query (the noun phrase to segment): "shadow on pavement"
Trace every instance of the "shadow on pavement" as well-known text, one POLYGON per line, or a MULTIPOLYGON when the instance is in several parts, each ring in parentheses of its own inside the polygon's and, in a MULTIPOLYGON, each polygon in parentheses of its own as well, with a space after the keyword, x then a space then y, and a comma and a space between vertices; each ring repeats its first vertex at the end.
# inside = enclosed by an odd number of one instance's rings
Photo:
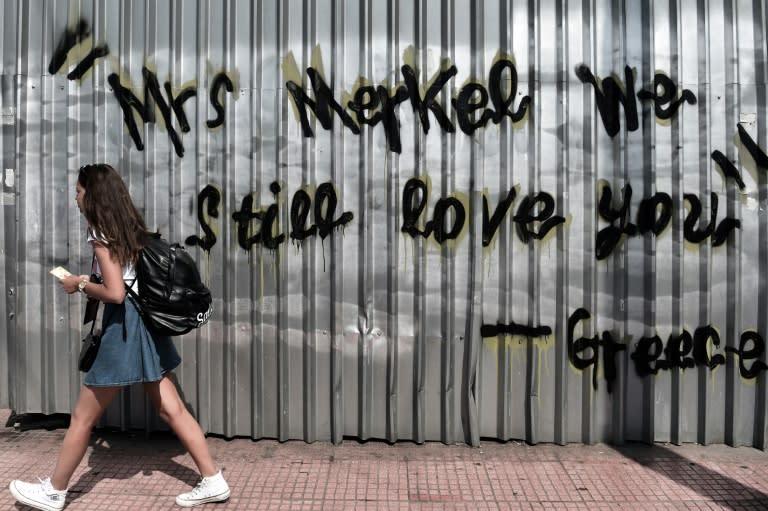
POLYGON ((9 416, 5 424, 6 427, 13 428, 17 431, 26 431, 38 429, 44 429, 50 431, 63 428, 68 428, 70 420, 70 414, 59 413, 47 415, 40 413, 29 413, 17 414, 12 412, 9 416))
MULTIPOLYGON (((150 434, 143 430, 118 431, 112 428, 95 428, 92 433, 89 444, 90 454, 81 463, 87 463, 87 470, 71 480, 67 501, 71 503, 94 488, 102 480, 128 479, 140 473, 148 476, 155 472, 163 473, 180 480, 179 493, 190 490, 199 480, 200 476, 197 471, 175 461, 174 458, 187 453, 177 437, 169 431, 155 431, 150 434)), ((18 414, 11 412, 6 424, 6 428, 15 428, 12 432, 42 430, 66 430, 69 426, 70 414, 18 414)), ((17 502, 14 508, 27 510, 31 508, 17 502)), ((56 457, 61 446, 60 442, 55 452, 56 457)))
POLYGON ((94 430, 90 444, 91 452, 87 459, 87 470, 70 483, 68 502, 76 501, 81 495, 90 491, 103 480, 128 479, 140 473, 148 476, 155 472, 160 472, 180 480, 179 493, 190 490, 200 479, 197 471, 177 462, 173 458, 187 453, 179 441, 171 432, 155 432, 148 436, 144 431, 132 431, 126 432, 103 430, 94 430))
MULTIPOLYGON (((634 444, 626 444, 622 446, 611 446, 615 451, 637 464, 649 469, 683 487, 722 506, 733 510, 756 509, 768 509, 768 495, 739 481, 687 458, 671 449, 660 445, 634 444)), ((737 465, 738 469, 746 471, 759 469, 750 466, 754 461, 753 456, 745 456, 742 462, 737 465)), ((711 446, 715 448, 738 449, 751 449, 746 447, 711 446)), ((712 458, 713 464, 718 462, 718 456, 714 452, 712 458)), ((733 466, 733 455, 727 466, 733 466)), ((663 485, 663 479, 658 483, 663 485)))

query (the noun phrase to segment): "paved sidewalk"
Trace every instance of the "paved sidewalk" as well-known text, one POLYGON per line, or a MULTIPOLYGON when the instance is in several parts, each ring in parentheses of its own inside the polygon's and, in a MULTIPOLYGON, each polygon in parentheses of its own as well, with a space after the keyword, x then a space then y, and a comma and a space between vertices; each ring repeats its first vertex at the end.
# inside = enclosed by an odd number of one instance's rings
MULTIPOLYGON (((569 445, 565 446, 486 442, 479 448, 431 443, 425 444, 345 441, 342 445, 264 440, 209 438, 209 444, 232 488, 232 498, 225 504, 209 504, 199 509, 222 510, 421 510, 768 510, 768 453, 750 448, 733 448, 725 446, 654 446, 634 445, 625 447, 569 445)), ((169 433, 127 433, 96 431, 86 456, 73 478, 66 510, 172 510, 175 496, 194 485, 198 477, 191 459, 169 433)), ((0 494, 0 509, 29 510, 15 502, 6 487, 11 479, 35 480, 51 472, 65 429, 20 431, 5 425, 11 411, 0 409, 0 479, 5 488, 0 494)))

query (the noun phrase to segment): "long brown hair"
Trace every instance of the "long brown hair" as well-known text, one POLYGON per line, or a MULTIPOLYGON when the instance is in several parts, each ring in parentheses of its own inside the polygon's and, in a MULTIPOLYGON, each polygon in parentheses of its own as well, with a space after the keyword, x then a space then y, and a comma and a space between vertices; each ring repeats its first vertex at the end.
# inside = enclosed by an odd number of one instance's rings
POLYGON ((85 191, 83 198, 83 213, 94 236, 105 241, 106 247, 121 265, 133 264, 146 239, 147 229, 143 218, 133 203, 125 183, 113 167, 107 164, 91 164, 79 168, 78 182, 85 191))

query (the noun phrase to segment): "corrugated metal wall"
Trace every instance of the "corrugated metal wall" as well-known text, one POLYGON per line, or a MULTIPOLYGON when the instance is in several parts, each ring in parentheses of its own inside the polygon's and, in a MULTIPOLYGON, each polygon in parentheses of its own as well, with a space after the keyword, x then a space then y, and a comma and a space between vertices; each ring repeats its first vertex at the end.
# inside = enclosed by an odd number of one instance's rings
MULTIPOLYGON (((768 330, 768 145, 766 2, 746 0, 650 1, 445 0, 275 1, 3 1, 0 80, 2 111, 2 258, 4 327, 0 332, 0 402, 20 412, 69 412, 78 394, 80 377, 74 368, 80 337, 81 299, 63 294, 47 271, 55 265, 85 269, 91 258, 73 198, 77 167, 103 160, 120 168, 149 225, 190 246, 216 298, 211 324, 176 341, 184 361, 178 373, 182 394, 207 431, 230 436, 342 441, 344 437, 478 443, 483 437, 541 442, 656 441, 746 444, 765 449, 767 430, 765 340, 768 330)), ((124 427, 161 427, 138 387, 124 392, 103 420, 124 427)))

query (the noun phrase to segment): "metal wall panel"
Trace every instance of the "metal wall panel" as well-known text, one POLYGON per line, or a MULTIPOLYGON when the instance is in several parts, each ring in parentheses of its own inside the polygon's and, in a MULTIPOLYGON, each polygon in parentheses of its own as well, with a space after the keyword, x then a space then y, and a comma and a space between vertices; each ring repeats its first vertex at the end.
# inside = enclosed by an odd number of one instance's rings
MULTIPOLYGON (((227 436, 340 441, 344 438, 480 443, 481 438, 566 443, 645 441, 720 443, 766 447, 767 428, 765 342, 768 329, 768 149, 766 2, 749 0, 641 1, 472 0, 92 1, 3 0, 0 80, 2 183, 2 254, 4 328, 0 329, 0 403, 19 412, 69 412, 79 392, 80 376, 73 370, 81 336, 82 300, 62 294, 47 271, 54 265, 85 269, 90 256, 73 198, 77 167, 88 162, 108 161, 121 171, 149 226, 189 246, 214 294, 215 315, 209 325, 176 340, 184 361, 177 373, 183 397, 207 431, 227 436)), ((138 386, 121 393, 103 423, 123 427, 162 428, 138 386)))

